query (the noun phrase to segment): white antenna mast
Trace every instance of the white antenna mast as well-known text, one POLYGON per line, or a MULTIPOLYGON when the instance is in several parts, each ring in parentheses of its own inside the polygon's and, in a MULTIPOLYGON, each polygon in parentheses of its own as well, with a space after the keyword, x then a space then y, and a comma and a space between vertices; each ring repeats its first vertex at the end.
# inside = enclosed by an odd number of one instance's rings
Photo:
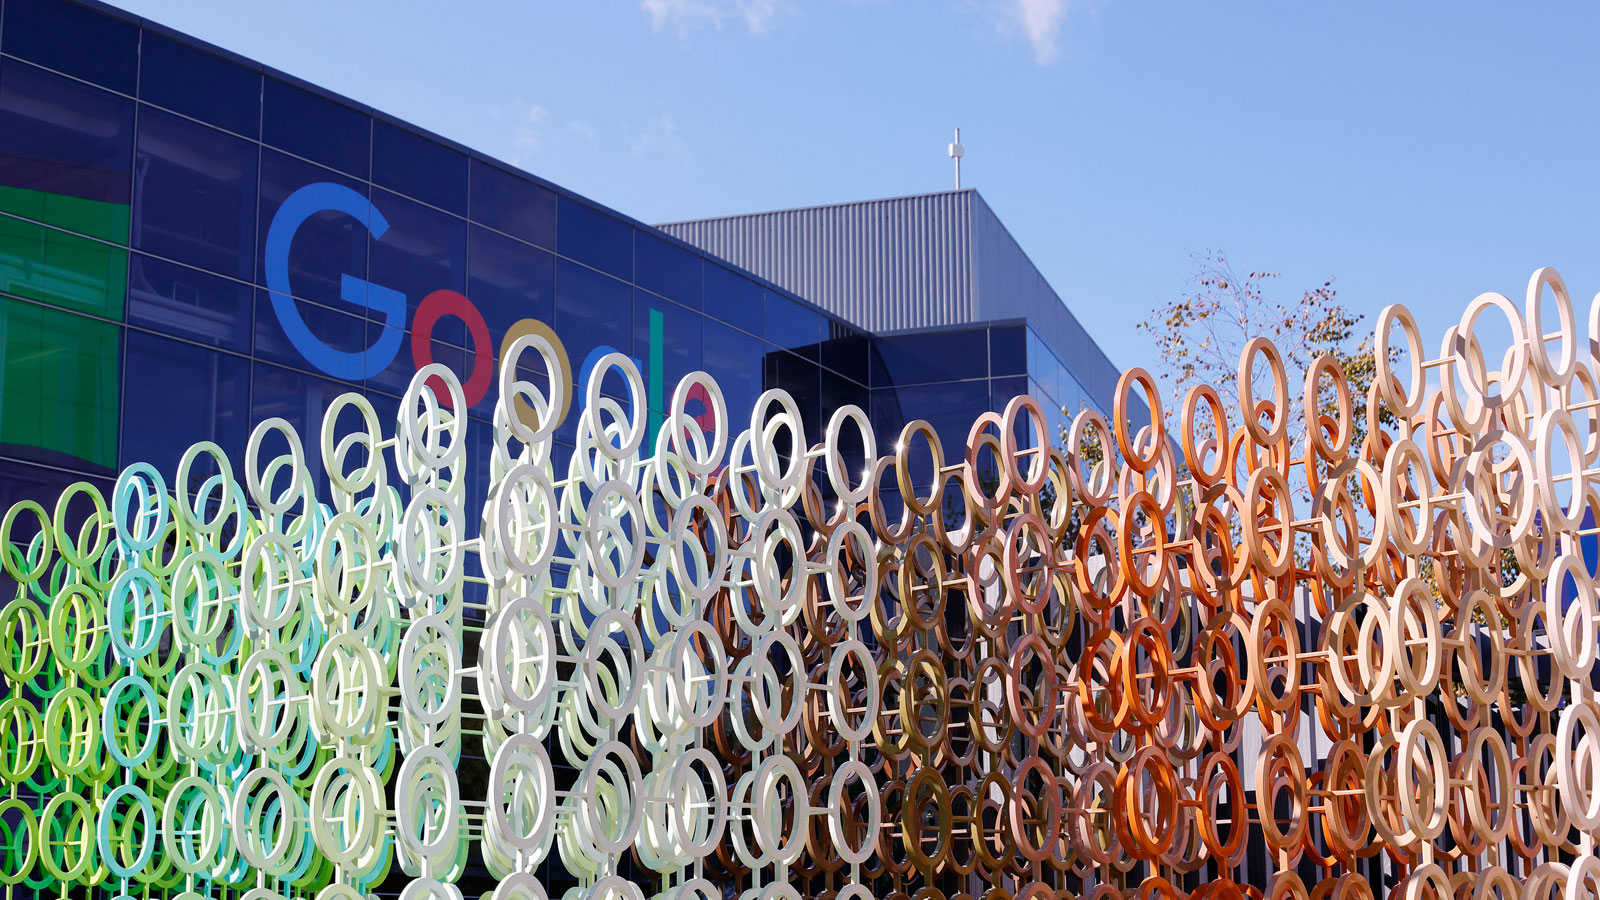
POLYGON ((960 130, 956 127, 954 137, 954 142, 948 145, 948 155, 955 160, 956 187, 957 191, 961 189, 961 161, 965 152, 964 147, 960 141, 960 130))

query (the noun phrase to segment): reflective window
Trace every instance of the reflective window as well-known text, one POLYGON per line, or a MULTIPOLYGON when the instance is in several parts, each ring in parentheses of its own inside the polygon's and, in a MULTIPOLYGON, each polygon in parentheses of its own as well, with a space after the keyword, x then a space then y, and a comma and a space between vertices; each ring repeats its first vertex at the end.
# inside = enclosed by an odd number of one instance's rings
POLYGON ((575 369, 580 369, 596 347, 609 347, 631 355, 633 351, 632 287, 625 283, 564 260, 557 260, 555 316, 553 326, 563 341, 575 369))
POLYGON ((373 125, 372 182, 434 206, 462 215, 467 213, 468 187, 468 164, 466 155, 418 133, 378 119, 373 125))
POLYGON ((177 463, 188 446, 203 439, 217 442, 236 465, 241 465, 251 424, 246 419, 250 398, 248 359, 130 330, 127 341, 127 381, 123 403, 122 444, 123 462, 150 461, 171 480, 175 476, 177 463))
MULTIPOLYGON (((950 449, 964 447, 973 418, 990 408, 990 381, 977 380, 942 384, 901 387, 873 391, 872 415, 881 454, 893 448, 906 422, 915 419, 926 419, 936 430, 944 447, 950 449)), ((925 452, 919 450, 922 459, 927 460, 925 452)))
MULTIPOLYGON (((288 252, 288 273, 290 289, 293 296, 336 308, 349 306, 342 298, 342 279, 344 275, 365 279, 367 275, 367 248, 368 232, 366 224, 342 212, 326 211, 314 214, 301 223, 295 233, 288 252)), ((324 182, 339 184, 366 197, 368 189, 365 185, 269 149, 262 151, 259 208, 257 262, 264 265, 258 272, 257 283, 265 285, 268 279, 262 255, 272 220, 285 200, 296 191, 310 184, 324 182)))
POLYGON ((815 363, 784 351, 775 351, 767 354, 765 360, 765 388, 782 388, 792 395, 800 411, 808 444, 821 440, 822 426, 820 419, 820 369, 815 363))
MULTIPOLYGON (((393 361, 382 371, 365 382, 366 388, 397 396, 403 395, 415 371, 411 346, 412 337, 409 331, 401 330, 398 350, 393 361)), ((383 322, 369 320, 366 324, 366 346, 370 348, 378 345, 383 338, 395 329, 383 322)), ((459 348, 450 348, 441 341, 435 341, 429 345, 436 361, 448 363, 461 352, 459 348)))
MULTIPOLYGON (((259 362, 252 363, 252 381, 251 402, 248 421, 255 424, 272 417, 283 417, 302 435, 320 435, 321 420, 329 404, 341 394, 351 390, 350 386, 324 378, 259 362)), ((319 499, 327 500, 327 484, 320 453, 320 440, 305 440, 303 446, 313 485, 317 486, 319 499)), ((262 447, 263 459, 285 451, 282 446, 268 442, 262 447)))
POLYGON ((0 210, 117 243, 127 243, 133 137, 134 101, 7 59, 0 63, 0 210))
POLYGON ((765 333, 768 341, 814 360, 819 358, 819 345, 826 332, 826 318, 819 312, 771 291, 764 291, 766 316, 765 333))
POLYGON ((823 343, 820 348, 820 360, 823 366, 849 378, 862 385, 868 384, 869 378, 869 360, 870 340, 862 335, 857 334, 833 338, 823 343))
POLYGON ((989 329, 989 357, 992 375, 1018 375, 1027 373, 1029 358, 1028 351, 1032 349, 1027 338, 1032 336, 1031 330, 1021 324, 1014 326, 1000 326, 989 329))
POLYGON ((707 262, 705 269, 705 309, 709 315, 756 335, 764 334, 765 311, 762 288, 759 284, 723 266, 707 262))
POLYGON ((0 217, 0 291, 111 319, 121 320, 126 292, 127 251, 104 243, 10 217, 0 217))
POLYGON ((557 213, 558 234, 556 250, 562 255, 621 278, 631 280, 634 274, 633 243, 634 228, 630 224, 566 196, 558 197, 557 213))
POLYGON ((552 254, 478 226, 472 226, 469 234, 467 295, 482 313, 491 334, 498 340, 513 323, 524 318, 532 318, 548 324, 553 320, 555 259, 552 254))
POLYGON ((262 75, 259 71, 223 58, 187 42, 169 37, 145 28, 141 45, 139 97, 143 100, 252 138, 260 137, 262 75))
POLYGON ((262 128, 262 140, 274 147, 361 178, 368 177, 371 140, 371 118, 354 108, 273 77, 264 78, 262 128))
POLYGON ((959 380, 986 376, 988 372, 988 350, 986 329, 915 333, 882 338, 876 341, 873 380, 874 385, 907 385, 959 380))
POLYGON ((4 52, 129 95, 135 92, 139 50, 139 27, 133 22, 67 0, 7 0, 4 12, 4 37, 0 47, 4 52))
POLYGON ((75 466, 85 464, 110 470, 117 464, 120 328, 114 324, 17 300, 0 298, 0 443, 9 455, 56 465, 75 466))
POLYGON ((474 159, 470 165, 470 211, 472 220, 547 249, 554 249, 556 245, 556 196, 554 192, 535 183, 525 177, 505 171, 492 163, 474 159))
POLYGON ((761 340, 715 322, 707 320, 703 322, 704 336, 704 369, 717 379, 723 392, 733 427, 737 430, 748 426, 749 411, 763 389, 762 361, 766 348, 761 340))
POLYGON ((132 255, 129 268, 127 321, 131 324, 149 328, 212 346, 247 353, 251 350, 251 329, 254 289, 249 285, 136 253, 132 255))
POLYGON ((635 247, 637 270, 636 282, 642 287, 695 309, 703 307, 703 258, 695 252, 673 243, 660 236, 641 231, 635 237, 635 247))
MULTIPOLYGON (((380 189, 373 191, 373 204, 390 226, 381 238, 369 238, 370 279, 373 283, 405 295, 407 303, 406 322, 410 322, 416 309, 429 294, 441 289, 464 293, 466 289, 466 222, 461 219, 380 189)), ((458 319, 448 316, 437 323, 432 336, 459 346, 467 341, 465 325, 458 319)))
MULTIPOLYGON (((337 351, 349 353, 360 352, 368 347, 368 319, 351 312, 332 309, 303 301, 292 301, 310 333, 318 340, 337 351)), ((314 371, 312 364, 290 343, 267 292, 261 292, 255 305, 254 354, 257 358, 303 370, 314 371)))
POLYGON ((136 150, 137 170, 134 199, 133 247, 247 281, 254 276, 254 260, 258 148, 257 144, 149 107, 140 115, 136 150))
POLYGON ((683 376, 702 368, 702 317, 697 313, 642 291, 635 291, 633 345, 637 356, 645 363, 643 374, 650 408, 658 415, 652 417, 651 438, 670 404, 672 393, 683 376), (659 371, 653 367, 655 360, 661 361, 659 371))

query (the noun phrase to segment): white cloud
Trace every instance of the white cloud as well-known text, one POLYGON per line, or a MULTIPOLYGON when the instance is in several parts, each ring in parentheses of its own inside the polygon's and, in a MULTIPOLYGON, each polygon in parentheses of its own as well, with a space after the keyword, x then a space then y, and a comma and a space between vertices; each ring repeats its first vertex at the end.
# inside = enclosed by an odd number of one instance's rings
POLYGON ((651 116, 642 130, 632 138, 631 147, 634 154, 641 155, 664 148, 672 142, 676 134, 676 123, 670 114, 660 114, 651 116))
POLYGON ((595 128, 587 122, 579 120, 575 120, 568 123, 568 127, 573 133, 586 140, 593 140, 597 133, 595 128))
POLYGON ((742 21, 751 33, 761 35, 771 31, 781 14, 788 11, 786 3, 781 0, 641 0, 641 8, 651 17, 652 27, 658 30, 671 24, 682 34, 696 27, 708 25, 720 29, 726 21, 742 21))
POLYGON ((1059 45, 1062 27, 1070 6, 1074 5, 1073 0, 990 0, 987 6, 1000 32, 1007 37, 1022 37, 1030 44, 1035 61, 1041 65, 1048 65, 1058 58, 1060 50, 1059 45))

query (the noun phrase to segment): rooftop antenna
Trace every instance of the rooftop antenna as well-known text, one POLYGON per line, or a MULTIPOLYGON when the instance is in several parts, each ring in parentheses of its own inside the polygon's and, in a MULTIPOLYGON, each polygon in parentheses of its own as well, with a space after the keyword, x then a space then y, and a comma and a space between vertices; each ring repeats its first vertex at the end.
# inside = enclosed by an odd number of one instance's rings
POLYGON ((964 156, 965 148, 961 142, 959 127, 956 127, 954 137, 954 142, 948 145, 948 155, 955 160, 956 187, 957 191, 961 189, 961 160, 964 156))

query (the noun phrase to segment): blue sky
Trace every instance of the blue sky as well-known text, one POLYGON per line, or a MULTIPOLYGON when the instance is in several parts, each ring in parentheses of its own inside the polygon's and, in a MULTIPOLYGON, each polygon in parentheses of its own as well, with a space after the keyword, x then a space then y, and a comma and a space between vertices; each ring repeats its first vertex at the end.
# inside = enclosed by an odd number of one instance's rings
POLYGON ((1521 304, 1529 274, 1541 264, 1558 267, 1585 312, 1600 283, 1596 242, 1600 204, 1600 56, 1593 53, 1600 8, 1573 4, 1090 3, 1059 0, 495 0, 455 3, 377 0, 120 0, 123 7, 368 103, 650 222, 940 190, 954 185, 945 147, 955 126, 963 128, 965 186, 977 187, 1118 366, 1160 364, 1133 324, 1188 288, 1192 252, 1221 248, 1240 269, 1280 270, 1286 299, 1332 275, 1345 302, 1372 321, 1385 303, 1401 301, 1418 313, 1430 351, 1473 295, 1495 289, 1521 304))

